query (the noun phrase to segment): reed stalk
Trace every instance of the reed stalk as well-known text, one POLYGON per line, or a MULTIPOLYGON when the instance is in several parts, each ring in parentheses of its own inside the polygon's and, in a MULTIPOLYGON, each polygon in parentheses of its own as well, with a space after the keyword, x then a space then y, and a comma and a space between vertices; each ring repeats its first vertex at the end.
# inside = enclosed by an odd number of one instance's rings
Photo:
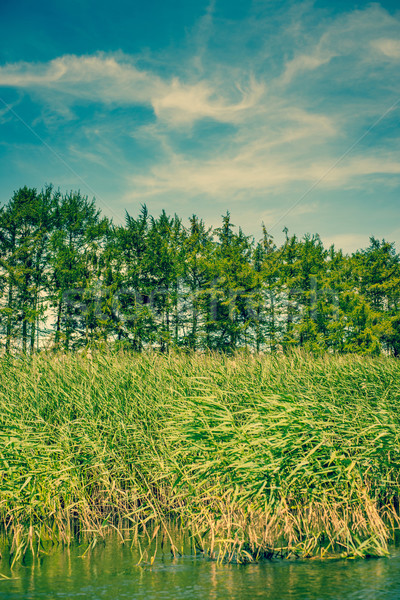
POLYGON ((299 353, 277 357, 240 354, 230 357, 220 355, 95 353, 88 355, 41 354, 21 359, 3 358, 0 362, 0 515, 4 545, 16 561, 28 551, 36 553, 48 542, 70 543, 76 539, 97 539, 112 528, 156 529, 158 538, 179 552, 174 535, 176 523, 198 549, 213 559, 243 562, 273 556, 385 556, 399 523, 400 473, 400 362, 394 359, 347 356, 312 357, 299 353))

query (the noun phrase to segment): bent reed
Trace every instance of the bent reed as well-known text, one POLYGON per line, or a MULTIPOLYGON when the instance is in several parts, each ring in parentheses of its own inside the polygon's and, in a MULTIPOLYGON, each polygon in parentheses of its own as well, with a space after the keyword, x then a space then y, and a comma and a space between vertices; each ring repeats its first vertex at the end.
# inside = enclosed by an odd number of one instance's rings
POLYGON ((4 542, 16 561, 28 551, 39 552, 44 539, 70 544, 78 535, 91 539, 106 535, 110 528, 145 530, 149 526, 175 550, 174 532, 177 528, 189 536, 194 546, 211 558, 242 562, 276 555, 310 557, 385 555, 399 525, 400 471, 400 363, 397 359, 350 356, 316 358, 299 353, 279 357, 238 354, 232 357, 217 355, 98 353, 92 355, 37 355, 26 359, 3 358, 0 362, 0 512, 4 542))

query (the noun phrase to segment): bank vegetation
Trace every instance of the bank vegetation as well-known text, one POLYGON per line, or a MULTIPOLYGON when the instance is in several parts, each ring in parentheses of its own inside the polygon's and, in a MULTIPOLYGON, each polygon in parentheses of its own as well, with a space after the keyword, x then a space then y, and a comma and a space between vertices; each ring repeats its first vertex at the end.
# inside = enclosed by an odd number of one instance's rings
POLYGON ((44 540, 69 544, 78 539, 97 540, 116 527, 124 538, 133 530, 140 534, 151 529, 158 540, 179 551, 173 532, 177 527, 205 555, 219 560, 245 561, 274 556, 380 556, 386 554, 398 528, 400 488, 400 362, 391 357, 329 356, 316 357, 299 352, 278 356, 238 353, 231 356, 215 353, 97 352, 40 354, 20 358, 4 357, 0 363, 0 517, 3 540, 15 561, 28 552, 40 553, 44 540))

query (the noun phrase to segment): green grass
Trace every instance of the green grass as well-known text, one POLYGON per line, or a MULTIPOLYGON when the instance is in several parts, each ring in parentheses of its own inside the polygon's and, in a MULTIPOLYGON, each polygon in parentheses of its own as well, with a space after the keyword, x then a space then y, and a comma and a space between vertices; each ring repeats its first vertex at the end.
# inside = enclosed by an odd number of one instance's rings
POLYGON ((298 353, 289 357, 196 355, 103 354, 39 356, 23 360, 3 358, 0 363, 0 514, 4 538, 16 561, 29 548, 36 553, 46 539, 70 543, 76 536, 97 537, 112 527, 152 527, 173 546, 177 523, 194 544, 212 558, 243 561, 274 555, 295 556, 384 556, 398 526, 400 487, 400 362, 390 358, 333 357, 315 358, 298 353))

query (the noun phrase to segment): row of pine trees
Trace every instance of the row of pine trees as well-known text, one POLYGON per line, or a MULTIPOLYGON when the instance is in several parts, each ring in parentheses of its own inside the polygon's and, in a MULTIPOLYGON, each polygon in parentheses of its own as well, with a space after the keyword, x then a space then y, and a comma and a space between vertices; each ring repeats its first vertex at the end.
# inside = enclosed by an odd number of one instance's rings
POLYGON ((232 224, 229 213, 223 217, 220 227, 213 229, 193 215, 186 226, 177 215, 172 217, 163 212, 157 218, 149 215, 145 206, 136 218, 127 213, 125 225, 115 225, 101 214, 94 202, 76 192, 64 194, 48 185, 42 192, 24 187, 15 192, 11 200, 0 209, 0 342, 4 353, 30 353, 47 348, 70 350, 94 345, 127 347, 137 351, 153 348, 166 352, 172 349, 231 351, 239 349, 261 352, 285 352, 296 346, 314 352, 378 354, 382 352, 398 356, 400 352, 400 260, 393 243, 371 238, 369 248, 347 255, 333 247, 325 249, 318 235, 306 235, 302 239, 285 231, 285 241, 279 248, 263 226, 261 239, 257 242, 232 224))

